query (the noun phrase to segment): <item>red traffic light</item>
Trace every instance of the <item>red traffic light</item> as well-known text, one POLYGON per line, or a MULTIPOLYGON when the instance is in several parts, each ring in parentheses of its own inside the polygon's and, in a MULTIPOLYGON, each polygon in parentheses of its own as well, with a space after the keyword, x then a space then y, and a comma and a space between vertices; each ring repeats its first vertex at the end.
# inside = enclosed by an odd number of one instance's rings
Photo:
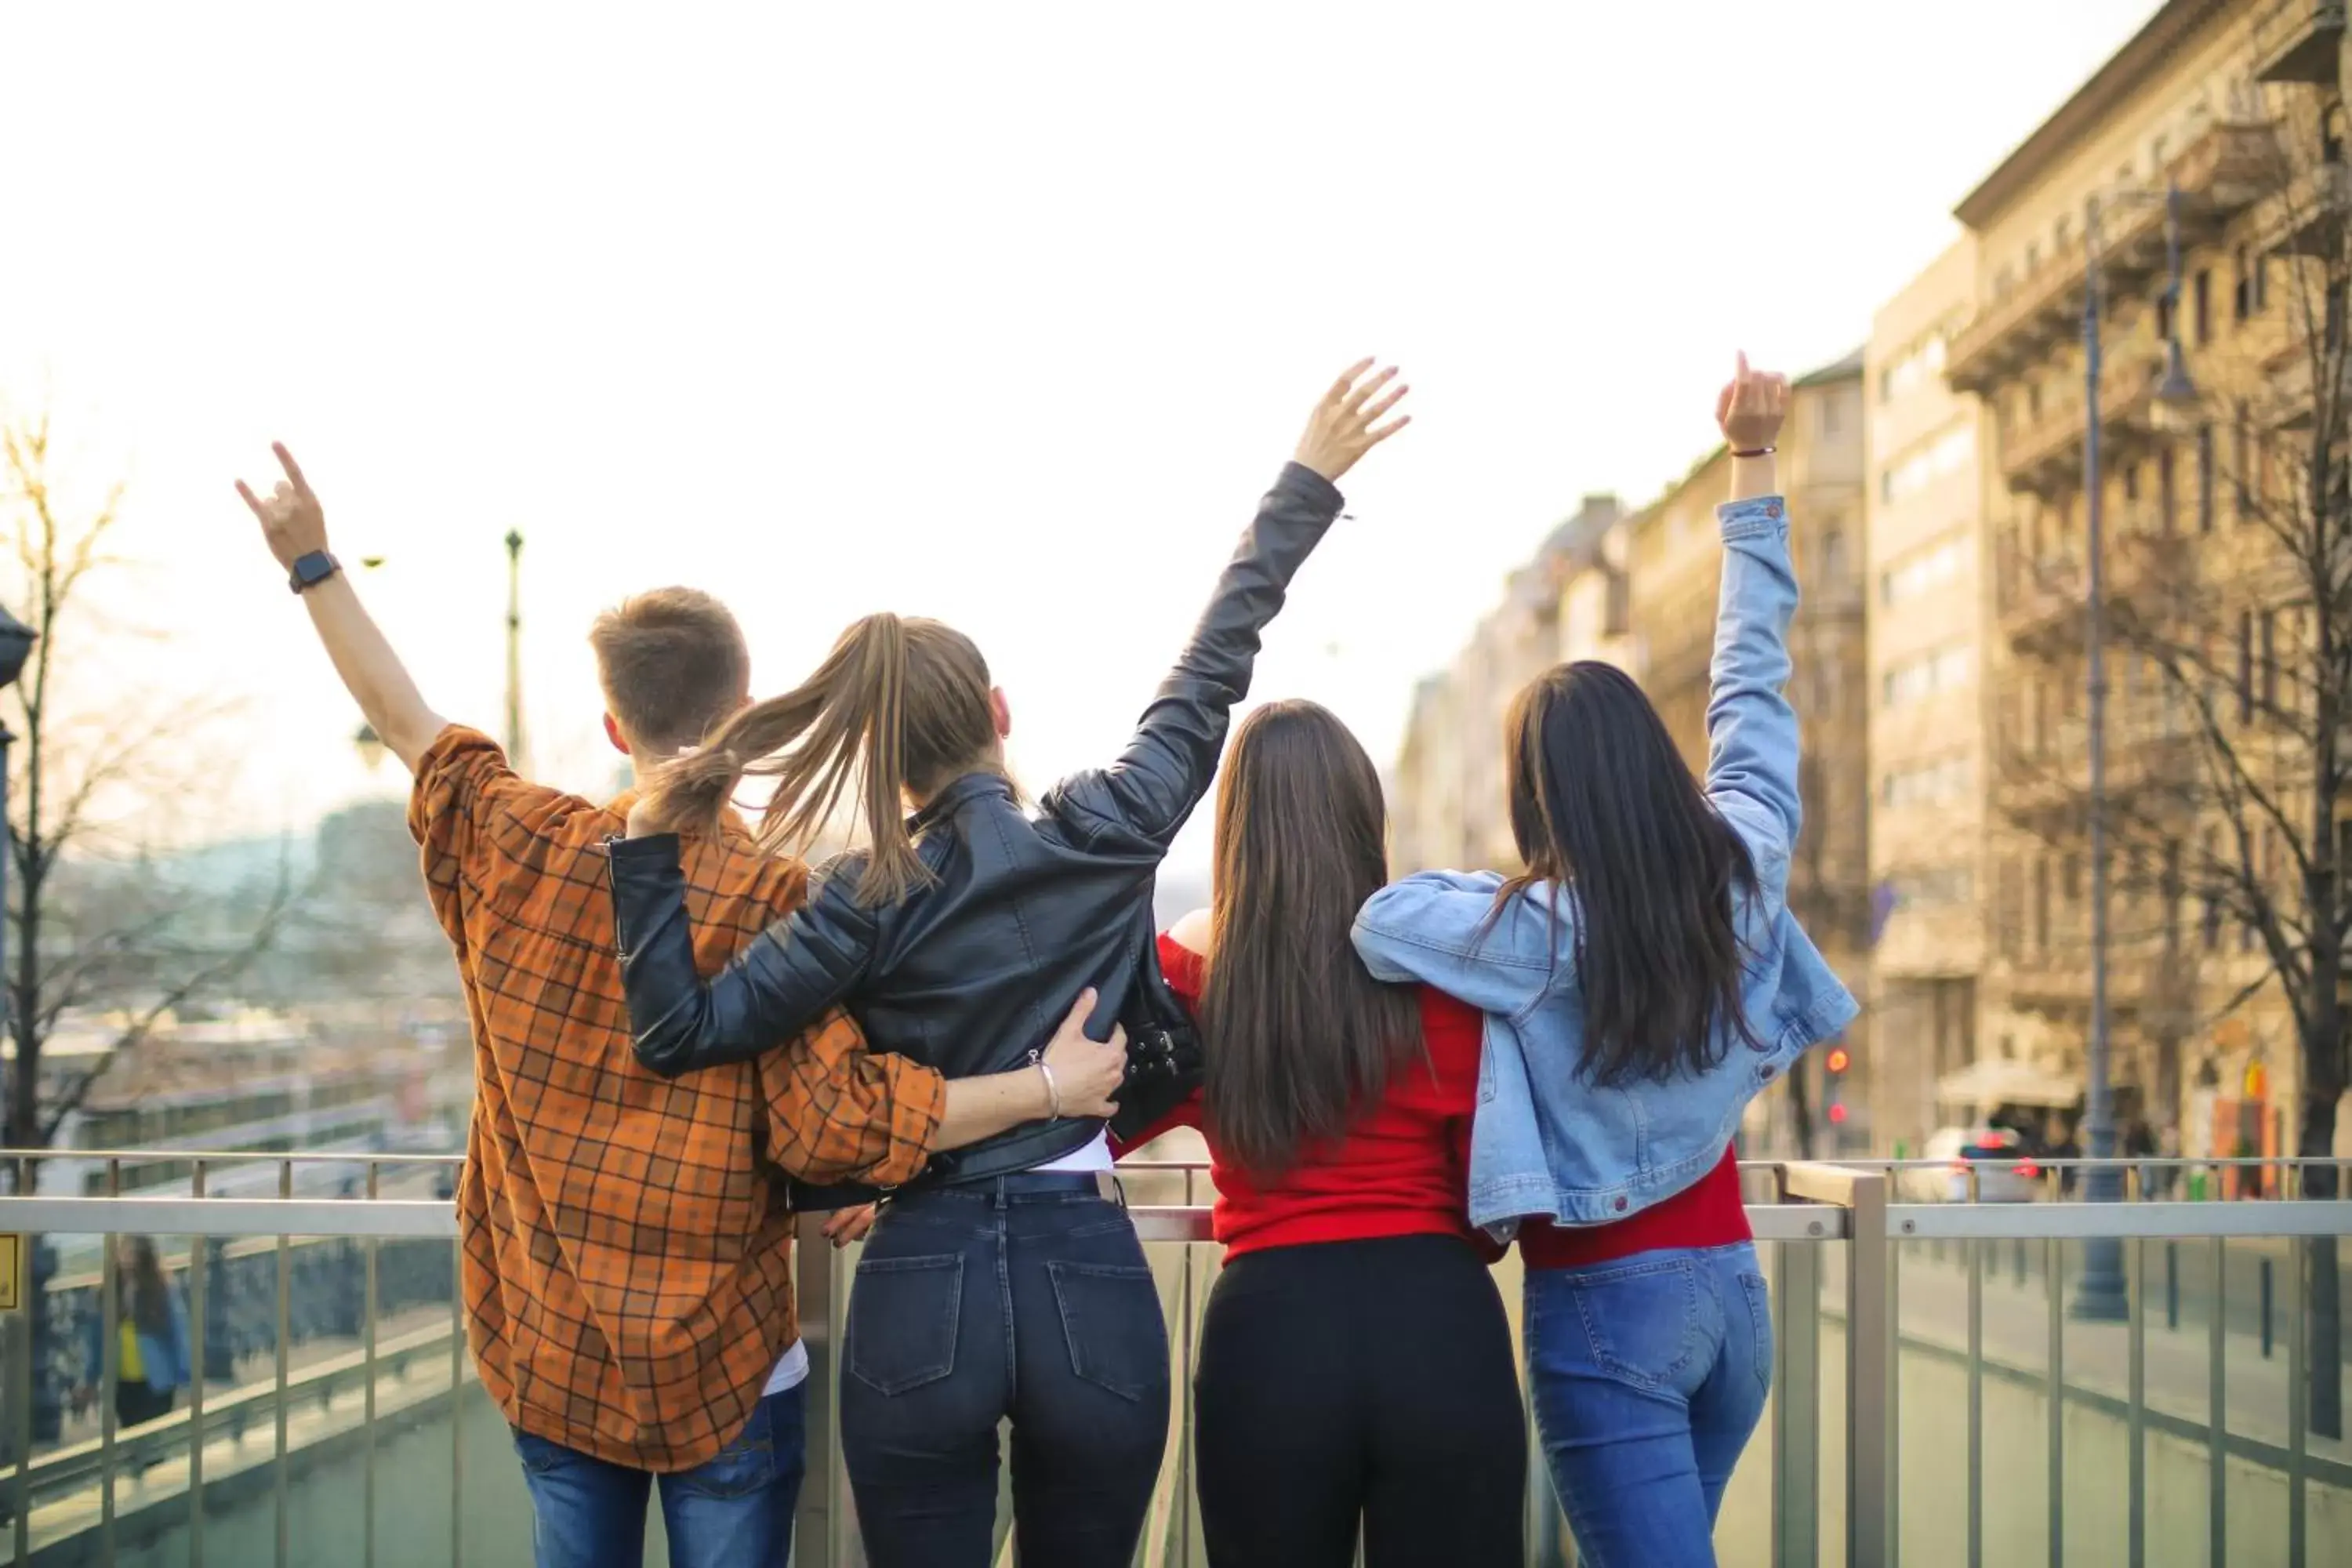
POLYGON ((1846 1121, 1848 1114, 1847 1107, 1843 1103, 1832 1103, 1827 1110, 1828 1120, 1833 1124, 1843 1124, 1846 1121))
POLYGON ((1835 1047, 1829 1051, 1826 1061, 1827 1070, 1833 1074, 1841 1074, 1846 1071, 1850 1064, 1850 1057, 1847 1049, 1842 1047, 1835 1047))

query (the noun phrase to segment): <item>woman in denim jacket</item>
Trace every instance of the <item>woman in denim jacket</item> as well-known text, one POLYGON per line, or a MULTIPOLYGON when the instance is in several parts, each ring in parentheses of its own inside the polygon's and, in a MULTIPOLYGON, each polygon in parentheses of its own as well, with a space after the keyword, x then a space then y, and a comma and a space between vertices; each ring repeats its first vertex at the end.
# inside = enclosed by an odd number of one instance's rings
POLYGON ((1591 663, 1557 667, 1520 693, 1510 719, 1510 817, 1526 875, 1422 873, 1381 889, 1362 909, 1353 936, 1376 977, 1425 982, 1482 1009, 1486 1027, 1471 1155, 1470 1218, 1499 1237, 1517 1234, 1525 1264, 1527 1363, 1545 1450, 1584 1561, 1596 1566, 1711 1564, 1713 1521, 1733 1467, 1762 1413, 1772 1359, 1768 1299, 1742 1206, 1730 1142, 1747 1105, 1811 1046, 1843 1030, 1857 1008, 1786 908, 1791 848, 1800 830, 1798 724, 1781 692, 1790 668, 1785 636, 1798 599, 1772 452, 1789 402, 1785 378, 1750 373, 1743 357, 1716 411, 1732 456, 1732 499, 1718 512, 1725 549, 1708 715, 1709 763, 1702 789, 1645 696, 1619 670, 1591 663))

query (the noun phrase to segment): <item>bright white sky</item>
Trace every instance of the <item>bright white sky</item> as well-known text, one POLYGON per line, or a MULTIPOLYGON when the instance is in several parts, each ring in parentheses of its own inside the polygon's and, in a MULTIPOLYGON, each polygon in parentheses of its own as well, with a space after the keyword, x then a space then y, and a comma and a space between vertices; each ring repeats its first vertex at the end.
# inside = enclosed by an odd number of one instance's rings
POLYGON ((1874 309, 1950 238, 1950 205, 2148 16, 2153 0, 1983 0, 1964 9, 1876 0, 1675 4, 740 6, 333 6, 15 5, 0 29, 0 145, 9 149, 0 303, 0 403, 54 407, 76 479, 131 479, 110 616, 70 650, 85 702, 142 691, 249 697, 227 732, 245 765, 237 827, 277 828, 393 782, 363 774, 347 740, 357 721, 229 483, 272 479, 267 442, 287 439, 325 499, 341 556, 387 555, 364 589, 437 708, 495 730, 500 710, 505 530, 525 531, 526 699, 539 771, 593 790, 609 781, 584 627, 602 604, 673 580, 718 591, 746 622, 762 693, 792 684, 853 616, 882 606, 943 616, 975 636, 1013 699, 1016 766, 1033 785, 1110 753, 1146 700, 1316 393, 1359 353, 1402 363, 1418 421, 1347 484, 1354 512, 1305 572, 1261 666, 1258 694, 1318 696, 1391 755, 1412 679, 1449 658, 1511 567, 1590 489, 1646 498, 1710 442, 1709 404, 1734 351, 1799 371, 1856 347, 1874 309))

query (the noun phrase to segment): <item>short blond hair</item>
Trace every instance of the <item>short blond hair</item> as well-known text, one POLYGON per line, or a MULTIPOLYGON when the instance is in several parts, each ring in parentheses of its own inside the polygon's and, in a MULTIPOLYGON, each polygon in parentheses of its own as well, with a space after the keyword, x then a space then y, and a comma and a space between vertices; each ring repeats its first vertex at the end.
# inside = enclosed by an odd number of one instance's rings
POLYGON ((634 745, 670 752, 698 744, 744 701, 749 689, 749 651, 737 620, 720 602, 707 593, 686 587, 667 587, 635 595, 597 616, 589 636, 607 707, 634 745))

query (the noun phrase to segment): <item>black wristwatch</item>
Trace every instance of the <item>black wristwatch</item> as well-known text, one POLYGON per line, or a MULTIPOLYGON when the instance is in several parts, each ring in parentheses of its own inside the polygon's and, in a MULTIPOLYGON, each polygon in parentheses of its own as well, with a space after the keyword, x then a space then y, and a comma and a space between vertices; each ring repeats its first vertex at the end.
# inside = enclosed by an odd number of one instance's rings
POLYGON ((340 563, 330 553, 320 551, 304 553, 293 563, 289 576, 289 589, 298 595, 341 572, 340 563))

